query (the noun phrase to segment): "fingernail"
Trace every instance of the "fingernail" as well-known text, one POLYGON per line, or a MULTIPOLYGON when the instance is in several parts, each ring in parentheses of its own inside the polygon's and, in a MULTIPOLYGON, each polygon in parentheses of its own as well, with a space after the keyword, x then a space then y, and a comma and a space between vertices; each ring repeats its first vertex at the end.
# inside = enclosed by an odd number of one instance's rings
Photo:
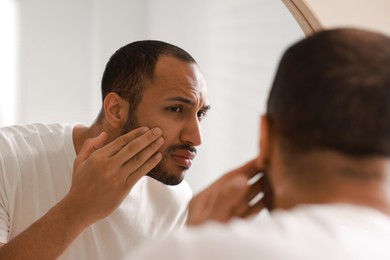
POLYGON ((142 135, 143 134, 147 132, 148 130, 149 132, 149 128, 147 127, 143 127, 141 130, 142 135))
POLYGON ((162 156, 161 153, 158 153, 154 155, 154 159, 158 160, 161 159, 162 156))
POLYGON ((162 137, 159 138, 154 142, 159 145, 163 143, 164 141, 162 137))
POLYGON ((159 136, 157 135, 161 135, 162 132, 160 128, 154 128, 152 131, 154 135, 159 136))

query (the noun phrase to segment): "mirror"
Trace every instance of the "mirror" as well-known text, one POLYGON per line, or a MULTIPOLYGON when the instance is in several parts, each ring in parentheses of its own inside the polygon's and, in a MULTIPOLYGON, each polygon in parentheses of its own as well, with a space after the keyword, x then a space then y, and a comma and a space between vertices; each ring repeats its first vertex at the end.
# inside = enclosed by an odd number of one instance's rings
POLYGON ((390 22, 390 17, 388 14, 388 10, 390 10, 390 2, 386 0, 373 0, 369 1, 363 0, 329 0, 325 1, 319 0, 282 0, 293 15, 307 36, 308 35, 319 30, 327 28, 342 27, 358 27, 376 31, 390 35, 390 29, 388 25, 390 22))
POLYGON ((90 0, 86 1, 72 0, 35 0, 31 1, 17 0, 2 0, 0 9, 3 37, 0 48, 3 53, 8 55, 8 61, 1 58, 0 63, 8 80, 2 79, 0 94, 0 125, 23 124, 37 122, 50 123, 57 122, 68 123, 79 122, 89 125, 97 115, 101 107, 100 82, 105 64, 116 49, 132 41, 144 39, 159 39, 178 45, 193 55, 198 62, 207 80, 212 108, 203 126, 203 142, 193 166, 186 177, 195 192, 223 173, 255 156, 258 151, 258 139, 259 117, 263 111, 276 66, 283 51, 288 45, 305 35, 283 2, 271 0, 164 0, 90 0))

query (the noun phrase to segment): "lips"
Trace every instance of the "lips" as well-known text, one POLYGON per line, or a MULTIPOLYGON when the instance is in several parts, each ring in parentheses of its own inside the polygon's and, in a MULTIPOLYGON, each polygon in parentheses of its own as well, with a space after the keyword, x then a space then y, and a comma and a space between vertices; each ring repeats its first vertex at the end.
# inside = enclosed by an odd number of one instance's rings
POLYGON ((171 158, 175 161, 177 165, 186 169, 190 168, 192 164, 192 162, 196 155, 196 153, 186 150, 178 149, 171 154, 171 158))

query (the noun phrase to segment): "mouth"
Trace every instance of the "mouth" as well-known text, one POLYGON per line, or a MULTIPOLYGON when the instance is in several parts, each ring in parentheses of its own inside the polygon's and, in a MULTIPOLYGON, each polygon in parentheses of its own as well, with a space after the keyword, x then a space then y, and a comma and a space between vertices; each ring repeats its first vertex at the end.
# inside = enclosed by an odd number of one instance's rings
POLYGON ((192 166, 192 162, 196 155, 196 153, 188 150, 176 150, 175 152, 171 154, 171 157, 179 167, 186 169, 188 169, 192 166))

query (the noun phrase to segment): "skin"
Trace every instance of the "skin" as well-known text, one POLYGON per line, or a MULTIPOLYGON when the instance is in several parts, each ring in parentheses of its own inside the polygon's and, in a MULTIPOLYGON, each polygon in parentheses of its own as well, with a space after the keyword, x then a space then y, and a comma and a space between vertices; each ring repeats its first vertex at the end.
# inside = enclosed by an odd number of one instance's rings
POLYGON ((201 127, 201 123, 210 107, 207 97, 207 88, 206 83, 197 65, 185 63, 172 57, 161 57, 157 64, 155 72, 155 77, 151 84, 144 92, 143 99, 137 110, 137 120, 139 125, 151 126, 158 126, 163 130, 164 144, 160 151, 164 155, 161 164, 165 169, 178 183, 182 181, 186 170, 191 166, 193 158, 196 154, 195 148, 202 143, 201 127), (183 148, 169 149, 171 147, 179 147, 183 146, 183 148), (183 144, 189 147, 185 148, 183 144))
MULTIPOLYGON (((195 147, 202 143, 200 124, 209 108, 206 85, 202 75, 196 65, 183 62, 171 57, 161 57, 156 65, 155 78, 145 92, 137 110, 136 116, 141 127, 123 134, 128 118, 128 103, 115 93, 109 93, 103 102, 104 118, 89 127, 79 126, 74 128, 73 139, 77 157, 75 162, 71 189, 67 195, 46 214, 23 232, 6 244, 0 246, 0 259, 54 259, 59 257, 65 250, 86 228, 99 220, 108 216, 116 209, 138 181, 160 163, 179 183, 184 177, 185 171, 191 164, 193 155, 183 148, 169 149, 173 145, 184 145, 195 147)), ((261 189, 260 181, 249 187, 246 182, 258 172, 253 161, 244 169, 238 169, 227 174, 208 188, 193 198, 189 205, 188 224, 199 224, 211 219, 225 222, 234 217, 244 217, 259 211, 263 205, 259 202, 249 208, 248 203, 261 189)))
MULTIPOLYGON (((168 173, 173 175, 173 177, 178 179, 178 183, 184 178, 185 170, 189 168, 196 153, 195 151, 190 152, 186 149, 177 149, 168 152, 168 148, 179 145, 185 145, 194 148, 202 143, 201 128, 201 122, 205 116, 210 107, 207 97, 207 85, 197 65, 187 63, 172 57, 166 56, 161 56, 157 62, 153 81, 148 85, 144 91, 142 100, 137 109, 136 116, 138 126, 159 127, 163 131, 164 144, 159 151, 163 156, 161 164, 165 167, 168 173)), ((105 131, 109 134, 108 139, 110 141, 122 135, 128 122, 129 115, 128 110, 129 106, 128 102, 115 93, 109 93, 104 102, 105 116, 102 122, 97 122, 89 128, 75 128, 74 135, 76 149, 81 146, 87 138, 92 138, 105 131)))
POLYGON ((265 188, 264 178, 259 179, 251 185, 248 185, 248 181, 259 174, 259 170, 254 159, 242 166, 227 173, 220 178, 200 193, 193 197, 189 204, 189 212, 187 220, 187 225, 193 226, 202 224, 210 220, 226 223, 233 219, 238 217, 243 218, 248 217, 257 213, 266 207, 264 199, 262 199, 251 205, 250 202, 259 192, 263 192, 265 188))

